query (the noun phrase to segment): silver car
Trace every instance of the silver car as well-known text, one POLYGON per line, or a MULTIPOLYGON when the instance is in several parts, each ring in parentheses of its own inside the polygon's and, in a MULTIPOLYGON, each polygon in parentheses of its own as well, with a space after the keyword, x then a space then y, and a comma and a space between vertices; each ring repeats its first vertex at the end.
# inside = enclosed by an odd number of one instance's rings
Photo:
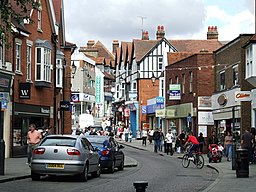
POLYGON ((54 175, 58 176, 73 175, 77 176, 78 179, 82 181, 87 181, 88 177, 88 174, 90 174, 94 177, 99 177, 101 173, 100 157, 97 151, 93 147, 89 141, 82 135, 48 135, 42 140, 37 148, 33 152, 32 160, 31 165, 31 176, 32 180, 40 180, 40 176, 45 175, 54 175))

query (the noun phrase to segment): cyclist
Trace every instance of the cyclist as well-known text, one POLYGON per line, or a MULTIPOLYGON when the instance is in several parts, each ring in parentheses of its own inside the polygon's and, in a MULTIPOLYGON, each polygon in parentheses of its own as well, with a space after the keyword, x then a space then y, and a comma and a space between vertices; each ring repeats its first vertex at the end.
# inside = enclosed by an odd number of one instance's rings
POLYGON ((190 142, 193 144, 189 147, 188 152, 189 159, 188 157, 188 159, 193 161, 194 160, 192 156, 192 152, 197 150, 198 146, 199 148, 199 143, 197 139, 193 134, 193 132, 190 132, 188 136, 188 138, 185 144, 185 146, 190 142))

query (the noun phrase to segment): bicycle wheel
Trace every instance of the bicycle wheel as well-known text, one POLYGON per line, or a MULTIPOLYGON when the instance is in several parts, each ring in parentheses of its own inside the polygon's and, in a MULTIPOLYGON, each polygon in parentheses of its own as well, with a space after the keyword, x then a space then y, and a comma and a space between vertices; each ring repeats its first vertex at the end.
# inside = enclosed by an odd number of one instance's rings
POLYGON ((189 158, 188 154, 185 154, 182 159, 182 165, 185 169, 186 168, 189 166, 190 162, 191 161, 187 158, 189 158))
POLYGON ((202 155, 201 154, 197 155, 197 156, 195 164, 197 168, 202 169, 204 165, 204 159, 202 155))

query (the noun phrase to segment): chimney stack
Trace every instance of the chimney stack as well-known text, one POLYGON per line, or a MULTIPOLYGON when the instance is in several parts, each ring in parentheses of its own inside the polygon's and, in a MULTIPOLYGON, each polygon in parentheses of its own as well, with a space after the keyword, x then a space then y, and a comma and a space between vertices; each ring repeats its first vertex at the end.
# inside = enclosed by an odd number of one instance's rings
POLYGON ((95 43, 95 41, 93 40, 88 40, 87 44, 87 48, 91 48, 95 43))
POLYGON ((119 46, 119 41, 117 40, 113 40, 112 45, 112 53, 115 54, 116 50, 119 46))
POLYGON ((217 26, 208 26, 207 39, 208 40, 218 40, 218 35, 217 26))
POLYGON ((142 31, 142 40, 149 40, 149 36, 148 31, 142 31))
POLYGON ((157 28, 156 39, 158 40, 162 39, 165 35, 164 26, 160 26, 160 24, 157 28))

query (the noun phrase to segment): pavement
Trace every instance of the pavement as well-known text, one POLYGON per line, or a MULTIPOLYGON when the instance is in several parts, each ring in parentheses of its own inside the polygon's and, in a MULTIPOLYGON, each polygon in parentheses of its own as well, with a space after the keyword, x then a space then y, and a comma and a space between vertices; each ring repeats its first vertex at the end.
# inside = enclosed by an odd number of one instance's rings
MULTIPOLYGON (((216 180, 203 191, 206 192, 224 192, 229 191, 236 192, 240 192, 244 190, 247 192, 255 191, 256 185, 256 164, 249 165, 249 177, 243 178, 237 178, 236 170, 232 170, 232 162, 228 162, 225 157, 221 160, 223 161, 219 163, 208 163, 208 159, 206 155, 204 155, 205 162, 205 166, 212 169, 216 170, 218 176, 216 180)), ((5 170, 4 175, 0 175, 0 183, 28 178, 30 178, 30 168, 26 164, 27 158, 5 158, 5 170)), ((147 146, 141 146, 142 140, 134 140, 130 143, 122 140, 117 142, 121 143, 119 144, 125 145, 142 150, 147 150, 145 151, 153 152, 153 144, 149 145, 147 141, 147 146)), ((129 167, 137 166, 137 161, 130 157, 126 156, 124 166, 129 167)), ((183 154, 175 153, 173 157, 176 157, 178 161, 182 158, 183 154)), ((167 153, 159 152, 158 151, 159 155, 166 156, 167 153)))

